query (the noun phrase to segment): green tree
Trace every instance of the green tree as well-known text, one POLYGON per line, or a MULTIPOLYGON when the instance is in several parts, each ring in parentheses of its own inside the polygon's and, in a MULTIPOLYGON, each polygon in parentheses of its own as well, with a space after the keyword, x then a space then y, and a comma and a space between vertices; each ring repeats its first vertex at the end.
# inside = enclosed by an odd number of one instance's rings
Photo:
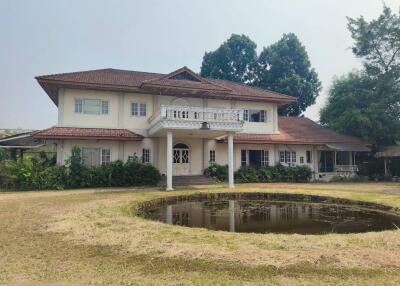
POLYGON ((382 14, 377 18, 368 23, 362 16, 356 19, 348 17, 348 28, 354 41, 352 49, 354 55, 364 60, 364 65, 369 75, 376 75, 385 74, 389 72, 393 72, 398 73, 400 64, 400 10, 399 15, 393 14, 391 9, 384 5, 382 14))
POLYGON ((201 76, 213 78, 229 80, 241 83, 244 83, 297 97, 297 102, 285 107, 280 108, 279 113, 283 115, 298 116, 309 106, 313 104, 321 89, 321 83, 316 72, 311 66, 305 47, 301 43, 295 34, 291 33, 283 35, 282 39, 276 43, 263 50, 259 56, 257 56, 256 49, 256 44, 244 35, 236 35, 234 34, 215 51, 205 53, 202 64, 201 71, 201 76))
POLYGON ((377 147, 393 144, 400 139, 400 63, 400 14, 395 16, 388 7, 384 6, 382 14, 376 19, 368 22, 362 17, 355 19, 349 18, 348 28, 354 40, 354 44, 352 48, 354 55, 362 59, 364 66, 363 70, 357 73, 353 73, 334 81, 329 93, 328 103, 321 111, 321 123, 336 130, 361 137, 377 147))
POLYGON ((201 69, 201 76, 211 78, 228 80, 243 83, 247 83, 251 81, 253 77, 251 73, 252 68, 257 60, 256 45, 250 38, 244 35, 240 35, 232 34, 230 38, 214 51, 206 52, 203 58, 201 69))
POLYGON ((334 80, 329 92, 328 104, 321 110, 320 117, 321 123, 339 132, 356 136, 376 146, 380 146, 394 143, 398 138, 400 127, 399 121, 400 111, 398 107, 395 108, 391 103, 391 96, 383 96, 376 90, 385 88, 389 90, 390 86, 382 87, 377 87, 383 84, 379 80, 371 78, 367 74, 360 72, 358 73, 354 72, 334 80))
POLYGON ((316 72, 312 67, 307 53, 305 48, 294 33, 284 34, 279 41, 264 49, 259 56, 255 73, 255 80, 254 85, 266 89, 290 95, 297 98, 297 102, 279 109, 279 115, 297 116, 304 112, 308 106, 313 105, 321 89, 321 83, 316 72))

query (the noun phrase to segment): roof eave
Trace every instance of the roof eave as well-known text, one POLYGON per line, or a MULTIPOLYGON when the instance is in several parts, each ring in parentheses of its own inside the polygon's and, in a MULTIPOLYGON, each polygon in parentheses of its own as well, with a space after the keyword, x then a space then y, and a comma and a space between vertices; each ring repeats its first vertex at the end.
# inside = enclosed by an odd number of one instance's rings
POLYGON ((54 136, 48 135, 49 136, 43 135, 32 135, 33 138, 49 140, 97 140, 118 141, 141 141, 144 139, 141 137, 136 137, 128 138, 120 137, 100 136, 67 136, 69 135, 63 136, 58 135, 54 136))

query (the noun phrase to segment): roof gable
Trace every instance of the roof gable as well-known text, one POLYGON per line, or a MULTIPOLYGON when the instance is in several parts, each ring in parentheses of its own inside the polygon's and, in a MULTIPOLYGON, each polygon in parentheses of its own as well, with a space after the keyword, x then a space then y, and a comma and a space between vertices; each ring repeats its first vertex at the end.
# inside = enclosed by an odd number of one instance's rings
POLYGON ((161 78, 173 79, 171 80, 187 80, 199 82, 203 82, 203 79, 191 70, 185 66, 185 67, 179 69, 161 78))

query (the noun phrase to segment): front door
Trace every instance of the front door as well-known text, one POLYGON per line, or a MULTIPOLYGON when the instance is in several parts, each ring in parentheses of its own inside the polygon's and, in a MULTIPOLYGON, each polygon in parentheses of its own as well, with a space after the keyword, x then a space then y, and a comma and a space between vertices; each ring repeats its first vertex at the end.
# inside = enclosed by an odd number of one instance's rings
POLYGON ((173 174, 176 175, 188 175, 191 173, 190 166, 190 151, 189 147, 185 144, 181 143, 179 143, 174 146, 173 151, 173 174))

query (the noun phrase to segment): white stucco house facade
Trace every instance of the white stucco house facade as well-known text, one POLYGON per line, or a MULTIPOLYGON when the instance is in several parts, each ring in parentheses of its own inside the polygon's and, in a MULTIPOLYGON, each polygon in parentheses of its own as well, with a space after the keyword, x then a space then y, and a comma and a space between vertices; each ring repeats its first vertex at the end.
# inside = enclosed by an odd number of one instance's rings
POLYGON ((139 156, 144 163, 153 164, 167 179, 167 189, 173 189, 173 176, 201 175, 204 169, 213 163, 229 166, 229 186, 234 187, 233 172, 243 166, 263 166, 279 164, 292 165, 308 165, 313 171, 316 179, 325 179, 338 174, 353 174, 357 169, 355 158, 356 152, 364 152, 370 150, 358 138, 342 135, 325 128, 306 118, 278 117, 278 107, 293 102, 296 98, 277 93, 227 81, 203 78, 186 67, 167 74, 108 69, 40 76, 36 78, 41 86, 58 108, 58 125, 34 133, 32 137, 57 144, 57 162, 62 165, 69 157, 74 146, 81 148, 84 163, 95 165, 104 164, 116 160, 126 161, 131 156, 139 156))

